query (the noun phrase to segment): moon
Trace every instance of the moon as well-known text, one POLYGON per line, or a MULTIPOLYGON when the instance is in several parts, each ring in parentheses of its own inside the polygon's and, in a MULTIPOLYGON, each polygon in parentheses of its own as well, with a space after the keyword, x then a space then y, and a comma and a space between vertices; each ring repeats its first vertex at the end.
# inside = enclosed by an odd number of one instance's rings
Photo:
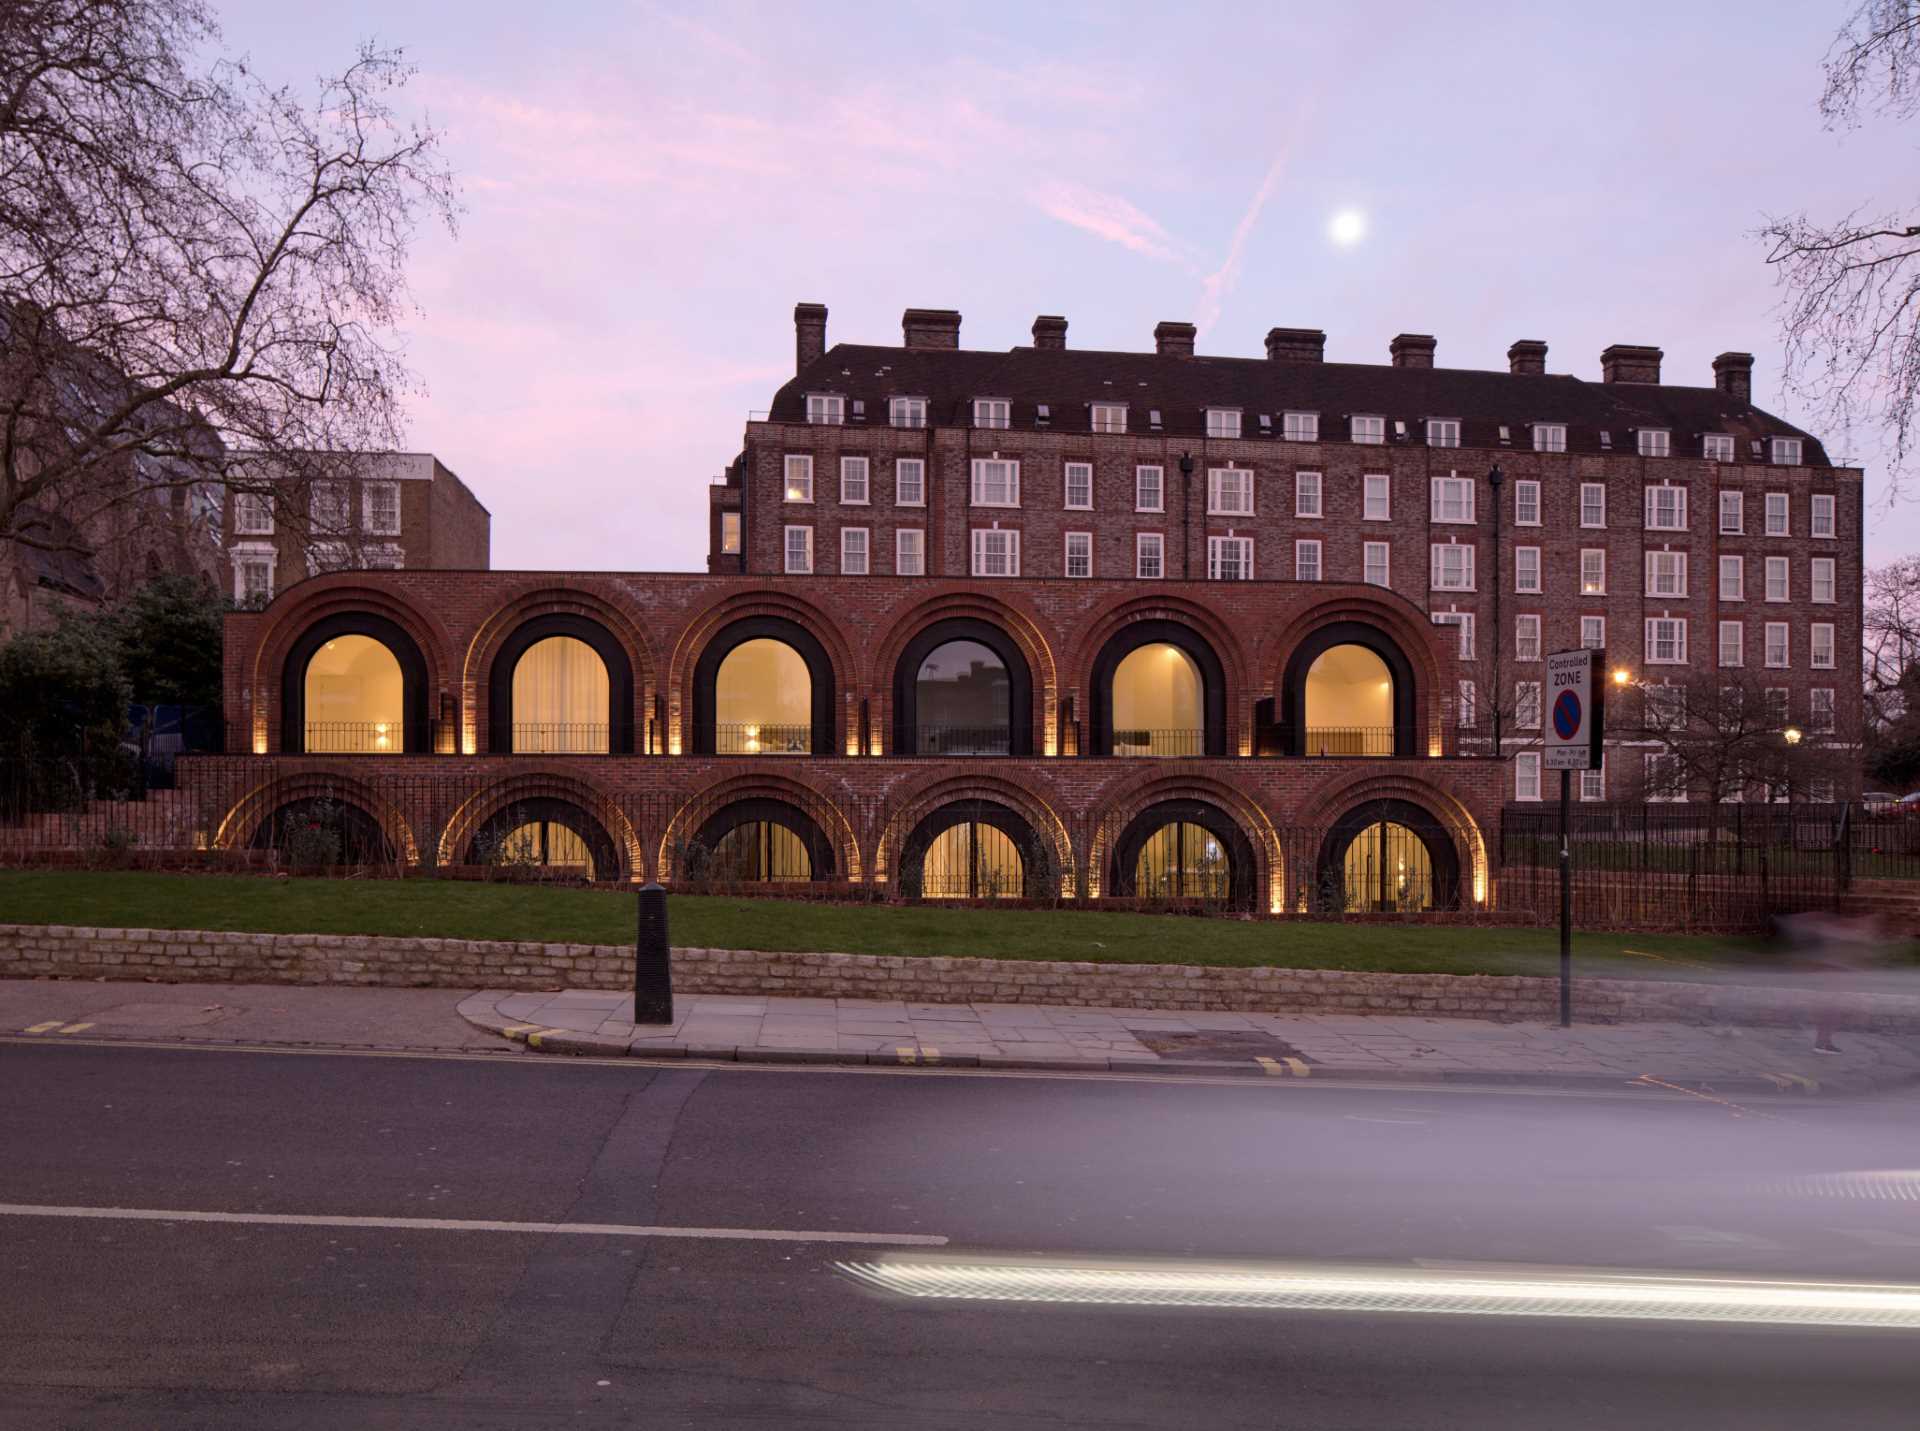
POLYGON ((1345 209, 1334 214, 1328 226, 1329 237, 1337 246, 1348 247, 1355 245, 1365 237, 1367 226, 1366 214, 1356 209, 1345 209))

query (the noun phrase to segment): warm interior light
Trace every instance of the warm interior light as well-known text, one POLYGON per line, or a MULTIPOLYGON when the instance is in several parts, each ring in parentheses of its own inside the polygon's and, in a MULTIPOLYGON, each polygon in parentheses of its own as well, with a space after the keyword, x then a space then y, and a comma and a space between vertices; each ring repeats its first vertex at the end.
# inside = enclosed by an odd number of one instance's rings
POLYGON ((1617 685, 1625 685, 1629 678, 1629 672, 1624 668, 1615 668, 1612 673, 1613 682, 1617 685))

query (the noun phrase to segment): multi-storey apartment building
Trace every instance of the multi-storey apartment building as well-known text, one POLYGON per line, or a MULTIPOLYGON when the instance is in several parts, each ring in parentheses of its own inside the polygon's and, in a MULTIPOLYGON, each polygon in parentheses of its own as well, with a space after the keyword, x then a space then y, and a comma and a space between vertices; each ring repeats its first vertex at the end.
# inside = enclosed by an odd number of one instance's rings
MULTIPOLYGON (((1602 647, 1633 695, 1685 680, 1760 681, 1791 722, 1822 737, 1858 740, 1860 691, 1843 656, 1861 639, 1861 472, 1832 466, 1817 439, 1751 404, 1752 356, 1724 352, 1697 386, 1664 382, 1660 349, 1616 344, 1599 355, 1599 382, 1548 372, 1545 342, 1514 342, 1505 373, 1438 367, 1434 337, 1399 334, 1384 365, 1326 363, 1320 330, 1273 328, 1262 360, 1197 355, 1192 324, 1159 323, 1151 353, 1070 350, 1064 317, 1036 318, 1030 345, 998 353, 961 348, 958 312, 908 309, 901 347, 826 343, 824 306, 796 307, 797 372, 747 430, 744 452, 712 492, 712 571, 794 575, 876 574, 922 579, 1363 583, 1398 591, 1456 638, 1463 672, 1453 715, 1490 743, 1497 717, 1515 799, 1541 798, 1539 684, 1547 651, 1602 647)), ((1621 789, 1653 789, 1631 756, 1621 789)), ((1586 799, 1608 793, 1605 771, 1583 780, 1586 799)), ((1621 728, 1645 722, 1618 700, 1621 728)))
POLYGON ((463 482, 434 455, 423 453, 364 453, 312 459, 312 467, 255 490, 228 489, 225 496, 224 538, 233 599, 248 604, 262 604, 285 586, 322 572, 357 569, 485 569, 489 566, 490 514, 463 482))
MULTIPOLYGON (((961 349, 957 313, 908 310, 903 347, 825 345, 825 309, 800 305, 796 375, 747 427, 744 451, 712 495, 712 545, 706 574, 345 570, 316 575, 227 620, 227 711, 244 725, 228 748, 253 755, 198 766, 190 778, 212 847, 273 846, 326 811, 360 851, 401 862, 547 864, 613 878, 842 882, 901 897, 1206 898, 1264 911, 1486 909, 1502 900, 1492 846, 1506 802, 1539 798, 1537 682, 1550 649, 1602 645, 1635 695, 1758 665, 1821 739, 1857 734, 1858 688, 1835 673, 1859 633, 1860 473, 1831 467, 1817 441, 1751 406, 1749 359, 1723 354, 1710 387, 1664 385, 1656 349, 1609 348, 1597 383, 1546 374, 1544 344, 1517 343, 1502 374, 1436 368, 1433 339, 1402 335, 1384 366, 1324 363, 1319 332, 1275 329, 1264 360, 1198 357, 1190 325, 1160 324, 1153 354, 1070 351, 1064 319, 1041 318, 1033 346, 995 353, 961 349)), ((1603 771, 1581 795, 1615 796, 1603 771)))

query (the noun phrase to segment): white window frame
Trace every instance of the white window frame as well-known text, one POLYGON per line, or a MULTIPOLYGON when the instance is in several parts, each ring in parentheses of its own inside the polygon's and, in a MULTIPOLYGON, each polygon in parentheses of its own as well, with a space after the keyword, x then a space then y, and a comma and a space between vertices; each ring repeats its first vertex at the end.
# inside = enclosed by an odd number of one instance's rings
POLYGON ((977 429, 1010 429, 1011 404, 1009 399, 995 398, 975 398, 972 405, 973 426, 977 429))
POLYGON ((1580 492, 1579 524, 1582 529, 1603 530, 1607 528, 1607 488, 1605 483, 1581 483, 1580 492), (1597 508, 1598 520, 1590 520, 1590 510, 1597 508))
POLYGON ((1773 465, 1803 466, 1804 449, 1802 439, 1786 437, 1775 437, 1770 440, 1770 458, 1773 465))
POLYGON ((922 576, 926 573, 925 552, 925 529, 916 527, 902 527, 896 529, 895 556, 895 574, 903 576, 922 576))
POLYGON ((1362 521, 1387 521, 1391 519, 1391 475, 1384 473, 1363 473, 1363 498, 1362 521), (1378 499, 1376 511, 1376 494, 1378 499))
POLYGON ((1744 666, 1744 622, 1740 620, 1720 620, 1718 624, 1717 652, 1719 668, 1740 668, 1744 666))
POLYGON ((1810 668, 1821 670, 1835 669, 1835 627, 1833 623, 1819 622, 1810 624, 1810 668))
POLYGON ((722 555, 737 555, 741 553, 744 530, 741 511, 728 509, 720 512, 720 550, 722 555))
POLYGON ((321 479, 313 481, 308 494, 309 518, 313 531, 344 537, 351 529, 351 495, 348 483, 342 479, 321 479))
POLYGON ((1349 439, 1351 443, 1365 445, 1381 445, 1385 443, 1385 417, 1380 415, 1356 414, 1349 417, 1349 439))
POLYGON ((1837 600, 1837 570, 1836 559, 1829 557, 1815 557, 1810 559, 1809 600, 1811 604, 1834 604, 1837 600))
POLYGON ((895 464, 895 506, 921 508, 926 505, 926 483, 925 460, 918 458, 897 458, 895 464), (909 469, 911 473, 911 496, 906 478, 909 469))
POLYGON ((1094 574, 1093 532, 1082 531, 1066 531, 1063 535, 1063 576, 1075 579, 1090 579, 1094 574), (1084 560, 1084 570, 1075 571, 1076 544, 1082 548, 1079 554, 1084 560))
POLYGON ((1687 553, 1668 550, 1651 550, 1644 553, 1645 577, 1644 592, 1645 596, 1665 599, 1684 599, 1688 594, 1688 566, 1687 553))
POLYGON ((1152 580, 1165 579, 1165 553, 1164 534, 1159 532, 1137 532, 1135 536, 1136 578, 1152 580))
POLYGON ((1071 461, 1063 464, 1063 510, 1092 511, 1094 506, 1094 473, 1093 464, 1089 462, 1071 461), (1084 500, 1075 500, 1076 476, 1084 480, 1084 500))
POLYGON ((1521 663, 1538 663, 1542 658, 1542 617, 1535 612, 1515 616, 1515 661, 1521 663))
POLYGON ((789 524, 784 527, 783 544, 783 571, 787 574, 811 574, 813 570, 814 532, 812 526, 807 524, 789 524), (802 541, 802 564, 795 565, 795 539, 798 534, 802 541))
POLYGON ((1089 411, 1090 428, 1094 433, 1124 435, 1128 430, 1128 405, 1121 403, 1095 402, 1090 404, 1089 411))
POLYGON ((1324 514, 1324 477, 1320 471, 1301 470, 1295 472, 1295 517, 1306 519, 1321 519, 1324 514))
POLYGON ((1600 802, 1606 799, 1605 782, 1606 756, 1604 751, 1600 765, 1580 771, 1578 783, 1578 799, 1583 802, 1600 802))
POLYGON ((1810 510, 1809 537, 1816 539, 1837 539, 1837 497, 1830 493, 1816 493, 1810 495, 1810 510))
POLYGON ((1235 535, 1208 536, 1208 580, 1251 580, 1253 576, 1254 543, 1251 537, 1235 535), (1226 558, 1229 551, 1233 552, 1235 564, 1241 568, 1236 576, 1225 575, 1228 564, 1226 558))
POLYGON ((1515 728, 1525 730, 1538 730, 1541 726, 1541 681, 1522 681, 1515 684, 1515 728))
POLYGON ((1463 728, 1474 728, 1477 723, 1477 689, 1475 681, 1468 679, 1462 679, 1457 682, 1457 699, 1456 712, 1458 725, 1463 728))
POLYGON ((1568 430, 1566 424, 1546 423, 1536 423, 1531 425, 1533 450, 1537 452, 1564 453, 1567 449, 1568 430))
POLYGON ((277 588, 277 551, 271 544, 249 542, 236 545, 231 551, 233 566, 233 597, 236 602, 245 602, 257 598, 263 601, 271 601, 277 588), (264 571, 264 580, 261 590, 257 593, 247 591, 247 573, 255 567, 264 571))
POLYGON ((1790 669, 1791 655, 1791 625, 1787 622, 1768 622, 1764 624, 1763 665, 1765 669, 1790 669))
POLYGON ((1437 524, 1472 525, 1476 518, 1476 495, 1474 478, 1452 475, 1432 477, 1430 489, 1430 521, 1437 524), (1457 515, 1445 515, 1450 505, 1457 515))
POLYGON ((1439 448, 1458 448, 1461 444, 1461 422, 1457 419, 1440 419, 1428 418, 1424 425, 1427 446, 1439 448))
POLYGON ((1294 580, 1299 581, 1324 581, 1323 545, 1321 539, 1311 539, 1296 539, 1294 543, 1294 580))
POLYGON ((1581 548, 1580 553, 1579 582, 1579 594, 1583 596, 1603 596, 1607 594, 1607 549, 1581 548), (1597 583, 1591 575, 1590 569, 1597 570, 1597 583))
POLYGON ((1231 516, 1254 516, 1254 471, 1250 468, 1228 466, 1208 469, 1208 515, 1231 516), (1227 506, 1222 499, 1227 476, 1245 480, 1234 484, 1237 490, 1244 493, 1245 506, 1227 506))
POLYGON ((1541 752, 1532 750, 1517 752, 1514 758, 1515 798, 1516 802, 1537 802, 1541 800, 1541 752))
POLYGON ((1471 661, 1476 659, 1475 631, 1476 624, 1473 612, 1446 611, 1448 612, 1429 612, 1431 624, 1452 626, 1456 629, 1458 641, 1457 656, 1460 660, 1471 661))
POLYGON ((1763 600, 1769 603, 1783 603, 1791 600, 1791 564, 1789 558, 1782 556, 1769 556, 1764 559, 1764 577, 1763 600))
POLYGON ((1387 541, 1364 541, 1363 546, 1363 583, 1391 588, 1391 543, 1387 541), (1378 578, 1373 574, 1377 567, 1378 578))
POLYGON ((1579 648, 1584 649, 1594 649, 1605 650, 1607 643, 1606 627, 1608 622, 1605 615, 1580 615, 1580 633, 1579 648))
POLYGON ((971 529, 971 575, 981 578, 1017 578, 1020 574, 1020 530, 1013 528, 990 528, 976 527, 971 529), (988 569, 998 560, 1006 569, 997 571, 988 569), (997 554, 991 550, 997 540, 1002 549, 997 554))
POLYGON ((894 428, 923 429, 928 425, 928 400, 922 397, 894 396, 889 399, 889 425, 894 428))
POLYGON ((841 527, 840 536, 840 574, 845 575, 870 575, 872 570, 871 555, 871 534, 869 528, 862 526, 841 527), (857 558, 852 548, 858 546, 857 558))
POLYGON ((1663 458, 1671 455, 1671 434, 1669 430, 1663 429, 1642 428, 1637 430, 1637 454, 1644 458, 1663 458))
POLYGON ((1719 494, 1718 509, 1718 532, 1723 535, 1744 535, 1744 492, 1736 489, 1722 489, 1719 494))
POLYGON ((1722 555, 1718 560, 1718 595, 1720 600, 1728 602, 1744 601, 1744 558, 1739 555, 1722 555))
POLYGON ((871 460, 864 456, 842 455, 839 462, 840 500, 842 505, 870 505, 871 485, 871 460), (854 476, 857 472, 857 482, 854 476))
POLYGON ((1530 479, 1517 479, 1514 484, 1514 508, 1513 517, 1515 525, 1535 527, 1542 525, 1541 505, 1541 482, 1530 479))
POLYGON ((783 501, 788 504, 811 504, 814 500, 814 457, 809 454, 789 454, 785 455, 783 467, 783 501), (800 477, 797 483, 796 474, 800 477))
POLYGON ((1645 489, 1645 531, 1685 532, 1689 525, 1687 487, 1670 484, 1648 485, 1645 489))
POLYGON ((1646 663, 1652 665, 1687 665, 1687 618, 1650 617, 1645 620, 1644 647, 1646 663), (1671 649, 1668 655, 1658 655, 1664 634, 1671 649), (1663 633, 1662 628, 1670 628, 1663 633))
POLYGON ((1020 463, 1018 459, 998 458, 974 458, 971 465, 971 506, 976 507, 1016 509, 1020 508, 1020 463), (984 495, 991 490, 990 475, 994 468, 1006 469, 1001 475, 1004 499, 996 500, 984 495))
POLYGON ((1165 508, 1165 483, 1164 466, 1156 464, 1141 464, 1135 468, 1135 512, 1163 512, 1165 508), (1147 498, 1149 479, 1151 483, 1151 502, 1147 498))
POLYGON ((845 397, 838 394, 810 393, 805 396, 806 420, 809 425, 845 425, 845 397))
POLYGON ((1767 492, 1764 497, 1764 535, 1768 537, 1790 537, 1790 494, 1786 492, 1767 492))
POLYGON ((271 536, 275 534, 275 518, 271 495, 258 492, 236 492, 234 498, 234 532, 237 537, 252 537, 271 536))
POLYGON ((1319 417, 1319 412, 1287 411, 1282 416, 1282 440, 1300 442, 1319 442, 1319 417))
POLYGON ((1831 734, 1837 730, 1836 688, 1816 688, 1809 689, 1809 729, 1816 734, 1831 734))
POLYGON ((1475 547, 1468 543, 1435 543, 1430 544, 1430 589, 1435 591, 1458 592, 1472 592, 1476 590, 1475 547), (1446 580, 1449 576, 1456 577, 1455 581, 1446 580))
POLYGON ((1515 547, 1515 592, 1521 594, 1539 594, 1543 591, 1542 548, 1529 545, 1515 547))
POLYGON ((1225 408, 1209 407, 1204 410, 1206 436, 1210 438, 1235 439, 1242 437, 1242 410, 1237 408, 1225 408))
POLYGON ((1731 434, 1715 433, 1702 434, 1702 456, 1704 460, 1716 462, 1730 463, 1735 460, 1735 441, 1731 434))
POLYGON ((401 534, 403 521, 400 484, 397 480, 366 480, 362 485, 362 523, 366 534, 378 536, 397 536, 401 534), (376 497, 391 498, 391 522, 379 521, 379 504, 376 497))

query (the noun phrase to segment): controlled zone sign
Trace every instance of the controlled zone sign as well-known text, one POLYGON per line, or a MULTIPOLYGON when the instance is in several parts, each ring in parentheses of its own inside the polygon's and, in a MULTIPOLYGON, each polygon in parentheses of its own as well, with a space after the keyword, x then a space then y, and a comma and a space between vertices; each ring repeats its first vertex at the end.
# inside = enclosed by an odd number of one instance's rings
POLYGON ((1604 730, 1605 654, 1590 648, 1548 654, 1544 728, 1545 746, 1544 768, 1552 770, 1587 770, 1600 768, 1604 730))

